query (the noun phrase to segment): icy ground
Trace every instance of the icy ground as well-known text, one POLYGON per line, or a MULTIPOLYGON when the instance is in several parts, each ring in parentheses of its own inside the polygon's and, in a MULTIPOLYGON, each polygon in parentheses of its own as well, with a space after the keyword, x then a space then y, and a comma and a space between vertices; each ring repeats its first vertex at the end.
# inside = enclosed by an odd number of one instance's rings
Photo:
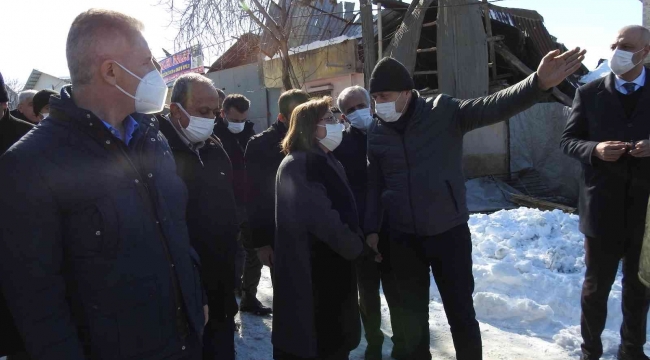
MULTIPOLYGON (((584 252, 582 236, 578 230, 578 217, 558 212, 543 212, 527 208, 497 212, 491 215, 473 215, 469 222, 473 239, 474 274, 476 281, 474 301, 482 333, 485 359, 565 360, 578 358, 581 340, 579 329, 580 307, 580 292, 584 271, 584 252)), ((272 346, 270 342, 272 318, 261 318, 244 314, 236 320, 241 323, 241 330, 236 336, 237 360, 261 360, 272 359, 272 346)), ((431 350, 434 359, 454 359, 453 345, 437 288, 432 280, 430 311, 431 350)), ((621 296, 621 276, 620 271, 609 299, 607 325, 603 338, 606 360, 613 360, 619 341, 618 329, 622 320, 620 308, 621 296)), ((384 359, 389 359, 392 346, 389 311, 382 294, 382 327, 386 336, 384 347, 384 359)), ((272 289, 268 271, 265 266, 258 296, 268 306, 272 306, 272 289)), ((353 360, 362 359, 366 343, 362 339, 362 344, 350 355, 353 360)), ((646 346, 646 353, 650 353, 650 347, 646 346)))

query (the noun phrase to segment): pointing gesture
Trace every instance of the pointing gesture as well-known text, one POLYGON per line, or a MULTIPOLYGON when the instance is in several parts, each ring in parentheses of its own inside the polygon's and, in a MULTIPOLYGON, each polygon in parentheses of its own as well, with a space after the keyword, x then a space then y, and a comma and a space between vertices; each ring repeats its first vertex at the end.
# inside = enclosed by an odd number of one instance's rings
POLYGON ((543 58, 537 70, 537 74, 539 79, 539 85, 542 90, 547 90, 558 85, 570 75, 579 69, 584 58, 586 51, 579 48, 574 49, 561 54, 559 50, 552 51, 543 58))

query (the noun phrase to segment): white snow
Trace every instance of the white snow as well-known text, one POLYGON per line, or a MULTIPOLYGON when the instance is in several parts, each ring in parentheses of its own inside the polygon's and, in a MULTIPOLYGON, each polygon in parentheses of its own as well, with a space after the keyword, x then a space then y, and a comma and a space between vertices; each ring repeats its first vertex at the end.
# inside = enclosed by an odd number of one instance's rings
MULTIPOLYGON (((485 359, 565 360, 578 357, 581 341, 579 325, 580 313, 580 294, 585 269, 584 258, 583 237, 578 230, 578 217, 557 211, 549 212, 521 208, 499 212, 489 215, 472 215, 469 224, 472 232, 474 271, 476 286, 474 301, 482 333, 485 359)), ((244 314, 236 318, 242 325, 241 331, 236 334, 237 360, 272 360, 272 347, 270 340, 272 318, 261 318, 244 314)), ((454 359, 453 345, 439 294, 432 280, 430 310, 431 351, 434 359, 454 359)), ((620 340, 618 332, 622 319, 621 310, 621 276, 620 269, 609 299, 607 324, 603 339, 606 360, 613 360, 620 340)), ((389 359, 392 347, 389 311, 382 293, 382 328, 387 336, 384 345, 384 359, 389 359)), ((267 306, 272 306, 272 289, 268 270, 265 266, 258 296, 267 306)), ((349 357, 353 360, 363 359, 365 339, 349 357)))
MULTIPOLYGON (((292 55, 308 51, 314 50, 328 46, 337 44, 341 43, 345 41, 355 39, 346 35, 342 35, 337 37, 326 40, 322 40, 313 42, 289 49, 289 55, 292 55)), ((272 58, 275 59, 281 58, 279 53, 272 58)), ((265 57, 266 62, 267 61, 272 59, 268 57, 265 57)))
POLYGON ((586 84, 593 81, 606 76, 611 72, 611 68, 609 66, 609 60, 604 60, 596 69, 590 72, 579 80, 580 83, 586 84))

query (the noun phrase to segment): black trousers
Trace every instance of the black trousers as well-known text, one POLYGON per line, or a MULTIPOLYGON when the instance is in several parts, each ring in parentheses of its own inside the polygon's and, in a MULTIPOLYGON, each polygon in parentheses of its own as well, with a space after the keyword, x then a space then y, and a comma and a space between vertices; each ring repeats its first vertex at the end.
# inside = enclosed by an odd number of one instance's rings
POLYGON ((586 237, 585 242, 585 255, 586 271, 582 291, 581 304, 582 308, 581 325, 581 331, 583 339, 582 350, 588 358, 599 359, 603 353, 603 346, 601 340, 601 335, 605 327, 607 312, 607 303, 610 291, 618 270, 619 263, 622 259, 623 264, 622 295, 622 304, 623 322, 620 330, 621 344, 627 349, 641 351, 646 341, 646 330, 648 310, 650 303, 645 288, 638 278, 639 260, 643 238, 643 226, 636 226, 634 230, 617 238, 596 238, 586 237))
POLYGON ((216 321, 210 320, 205 328, 203 338, 203 360, 235 360, 234 332, 235 324, 233 317, 229 317, 221 321, 216 321))
POLYGON ((472 272, 472 252, 471 235, 467 224, 463 224, 436 236, 422 237, 391 231, 390 254, 390 262, 396 285, 400 317, 403 325, 400 329, 407 353, 405 358, 413 360, 428 360, 432 358, 430 353, 429 310, 429 289, 430 283, 429 270, 430 268, 440 293, 449 324, 458 360, 482 360, 482 343, 479 325, 475 318, 473 302, 474 280, 472 272))
POLYGON ((341 349, 337 350, 330 354, 325 356, 312 358, 308 358, 298 357, 274 347, 273 352, 273 359, 276 360, 349 360, 349 350, 341 349))
POLYGON ((380 357, 384 340, 384 335, 381 329, 381 311, 380 286, 382 286, 390 310, 391 326, 393 330, 393 354, 403 354, 404 348, 404 343, 400 329, 403 326, 400 321, 399 310, 395 285, 394 276, 391 272, 390 261, 390 238, 388 230, 380 233, 379 250, 383 258, 382 263, 377 263, 372 259, 366 259, 357 263, 357 272, 359 296, 359 307, 368 345, 366 353, 374 354, 380 357))
MULTIPOLYGON (((238 261, 236 273, 236 285, 239 286, 241 284, 242 293, 245 293, 248 298, 255 298, 257 293, 257 288, 260 282, 261 276, 261 272, 263 265, 257 256, 257 252, 252 243, 252 237, 249 224, 246 222, 240 225, 240 232, 238 241, 245 251, 245 254, 243 264, 239 259, 238 261)), ((242 256, 238 255, 238 259, 242 256)))

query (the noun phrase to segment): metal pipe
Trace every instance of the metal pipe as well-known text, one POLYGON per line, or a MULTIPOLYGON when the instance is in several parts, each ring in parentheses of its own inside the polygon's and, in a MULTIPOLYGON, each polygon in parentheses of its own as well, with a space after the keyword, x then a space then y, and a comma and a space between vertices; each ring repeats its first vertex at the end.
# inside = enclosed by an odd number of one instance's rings
POLYGON ((382 18, 381 3, 377 3, 378 17, 377 21, 378 29, 378 58, 381 59, 383 58, 383 35, 382 22, 382 18))

